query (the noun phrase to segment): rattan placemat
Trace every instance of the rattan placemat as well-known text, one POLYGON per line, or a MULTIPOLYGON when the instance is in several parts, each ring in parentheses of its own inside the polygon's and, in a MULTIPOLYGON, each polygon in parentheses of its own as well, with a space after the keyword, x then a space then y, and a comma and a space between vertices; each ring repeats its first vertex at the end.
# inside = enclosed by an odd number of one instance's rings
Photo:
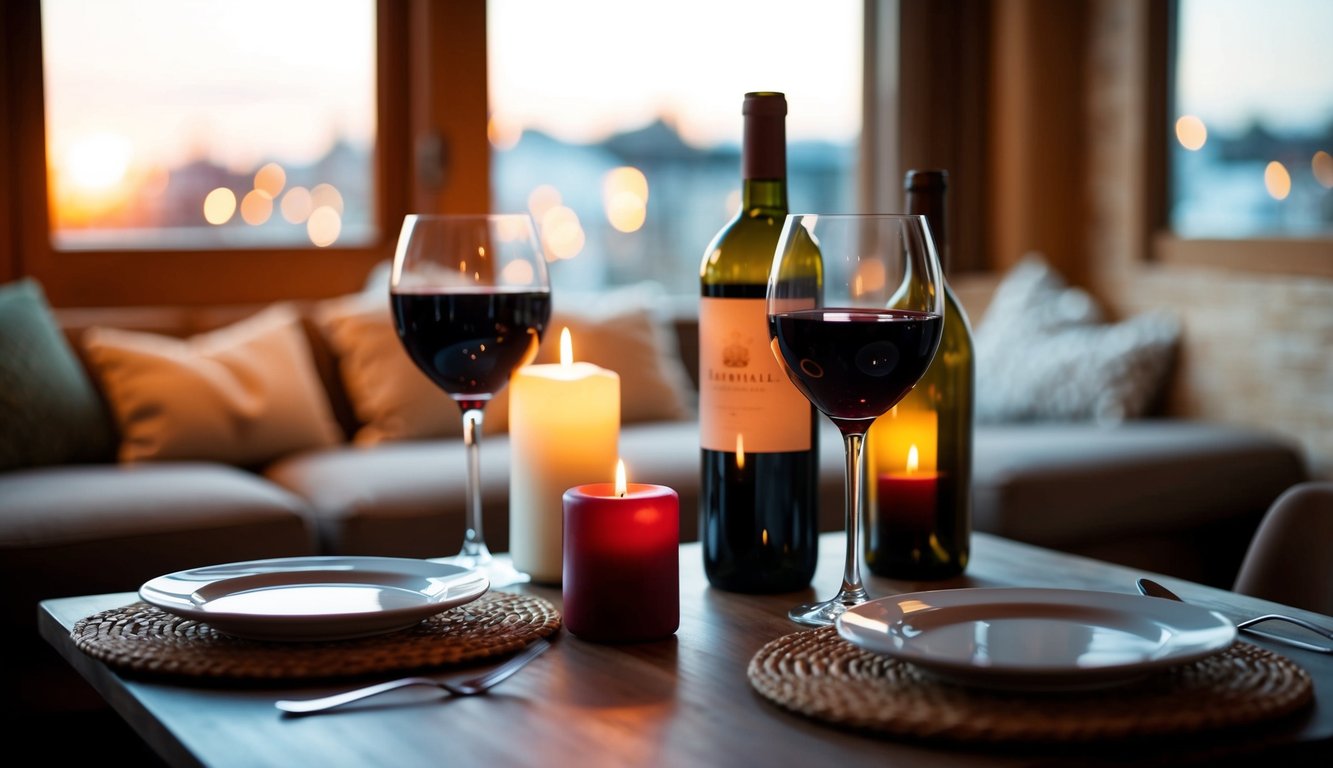
POLYGON ((1115 738, 1176 734, 1244 725, 1279 717, 1305 707, 1313 700, 1313 685, 1307 673, 1289 659, 1241 641, 1225 652, 1160 672, 1130 684, 1089 693, 1021 694, 988 691, 941 682, 910 664, 864 650, 840 638, 833 627, 788 634, 765 645, 753 657, 748 668, 749 681, 760 694, 781 707, 826 723, 889 735, 964 742, 1034 742, 1070 743, 1115 738))
POLYGON ((231 680, 309 679, 341 677, 455 664, 505 654, 558 630, 562 618, 550 601, 534 596, 492 591, 471 602, 432 616, 411 628, 387 634, 349 640, 320 642, 275 642, 244 639, 222 633, 203 623, 172 614, 142 602, 95 614, 77 622, 70 632, 75 645, 86 653, 122 671, 169 676, 231 680))

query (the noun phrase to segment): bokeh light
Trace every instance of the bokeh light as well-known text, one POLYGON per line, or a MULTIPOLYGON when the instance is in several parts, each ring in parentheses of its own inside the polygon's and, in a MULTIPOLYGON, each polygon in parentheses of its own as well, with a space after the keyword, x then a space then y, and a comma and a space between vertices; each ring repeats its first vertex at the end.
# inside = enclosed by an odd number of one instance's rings
POLYGON ((326 247, 336 242, 341 230, 341 213, 330 206, 318 206, 310 215, 306 222, 308 238, 316 247, 326 247))
POLYGON ((313 208, 327 207, 333 209, 340 217, 344 212, 344 202, 341 194, 333 185, 326 183, 317 184, 311 191, 312 202, 313 208))
POLYGON ((312 196, 309 190, 301 186, 295 186, 288 190, 283 196, 280 207, 283 218, 288 222, 294 224, 301 224, 307 220, 314 208, 312 196))
POLYGON ((607 217, 612 226, 619 231, 628 233, 636 231, 642 227, 646 218, 646 206, 648 198, 648 183, 643 173, 634 167, 624 166, 609 171, 605 176, 603 182, 603 199, 607 217))
POLYGON ((522 125, 499 114, 492 114, 488 120, 487 129, 488 140, 493 148, 497 151, 508 151, 518 144, 522 136, 522 125))
POLYGON ((502 270, 501 277, 504 285, 528 287, 533 285, 535 274, 535 270, 530 262, 523 260, 516 260, 508 263, 502 270))
POLYGON ((240 209, 242 219, 249 225, 256 226, 263 224, 271 217, 273 209, 273 199, 265 192, 258 189, 253 189, 245 195, 241 202, 240 209))
POLYGON ((286 174, 283 168, 276 163, 270 162, 261 167, 256 173, 254 179, 254 188, 266 193, 271 200, 278 197, 286 183, 286 174))
POLYGON ((1326 189, 1333 189, 1333 155, 1325 151, 1321 150, 1315 153, 1312 159, 1312 172, 1317 182, 1326 189))
POLYGON ((1269 195, 1279 201, 1286 199, 1291 192, 1291 181, 1290 174, 1282 163, 1273 161, 1267 164, 1264 174, 1264 183, 1269 195))
POLYGON ((570 207, 559 206, 549 209, 541 220, 541 239, 548 255, 548 260, 558 260, 571 259, 580 253, 585 243, 585 235, 576 213, 570 207))
POLYGON ((1207 140, 1207 128, 1201 119, 1192 115, 1186 115, 1181 117, 1176 121, 1175 128, 1177 139, 1184 148, 1191 151, 1197 151, 1205 145, 1207 140))
POLYGON ((542 184, 532 190, 528 197, 528 209, 535 222, 542 222, 548 211, 562 204, 562 196, 554 186, 547 184, 542 184))
POLYGON ((235 194, 229 189, 220 187, 209 192, 203 203, 203 211, 205 219, 209 224, 216 225, 224 224, 231 219, 235 212, 237 205, 235 194))

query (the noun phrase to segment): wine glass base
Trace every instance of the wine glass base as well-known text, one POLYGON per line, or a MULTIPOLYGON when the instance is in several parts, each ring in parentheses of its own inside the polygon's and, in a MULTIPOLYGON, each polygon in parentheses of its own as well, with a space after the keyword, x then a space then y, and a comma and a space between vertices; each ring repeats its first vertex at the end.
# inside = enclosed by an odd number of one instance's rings
POLYGON ((514 568, 510 559, 504 556, 496 557, 486 553, 479 555, 460 554, 448 557, 430 558, 431 562, 455 565, 479 572, 487 577, 491 588, 496 589, 531 582, 530 576, 514 568))
POLYGON ((792 621, 806 626, 821 627, 834 625, 838 617, 850 608, 868 601, 868 594, 862 589, 854 593, 842 592, 837 596, 827 601, 800 604, 789 610, 788 616, 792 621))

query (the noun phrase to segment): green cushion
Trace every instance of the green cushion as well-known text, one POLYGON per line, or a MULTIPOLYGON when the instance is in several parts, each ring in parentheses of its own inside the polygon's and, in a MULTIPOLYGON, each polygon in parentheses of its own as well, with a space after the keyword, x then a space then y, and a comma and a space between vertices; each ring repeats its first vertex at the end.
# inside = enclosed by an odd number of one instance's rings
POLYGON ((0 471, 27 467, 109 460, 114 454, 115 442, 108 414, 90 379, 56 323, 39 284, 28 277, 0 287, 0 471))

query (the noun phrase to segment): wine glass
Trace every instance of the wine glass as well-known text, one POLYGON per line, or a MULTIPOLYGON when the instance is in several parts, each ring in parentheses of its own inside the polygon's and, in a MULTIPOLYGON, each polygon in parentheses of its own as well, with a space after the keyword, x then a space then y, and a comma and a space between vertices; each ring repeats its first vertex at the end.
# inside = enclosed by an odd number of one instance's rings
POLYGON ((939 260, 923 215, 794 214, 786 216, 767 284, 767 309, 771 348, 793 383, 843 434, 846 454, 846 556, 842 589, 830 600, 795 606, 788 614, 793 621, 810 626, 829 626, 849 607, 869 600, 860 577, 859 534, 864 437, 872 423, 912 390, 933 359, 941 339, 944 293, 939 260))
POLYGON ((460 406, 467 457, 467 505, 466 534, 459 555, 434 559, 484 572, 496 587, 528 581, 528 576, 492 556, 483 537, 479 461, 484 407, 508 383, 511 372, 534 358, 550 317, 551 295, 547 270, 532 219, 526 214, 411 215, 406 216, 396 247, 390 281, 390 297, 397 335, 414 363, 460 406))

